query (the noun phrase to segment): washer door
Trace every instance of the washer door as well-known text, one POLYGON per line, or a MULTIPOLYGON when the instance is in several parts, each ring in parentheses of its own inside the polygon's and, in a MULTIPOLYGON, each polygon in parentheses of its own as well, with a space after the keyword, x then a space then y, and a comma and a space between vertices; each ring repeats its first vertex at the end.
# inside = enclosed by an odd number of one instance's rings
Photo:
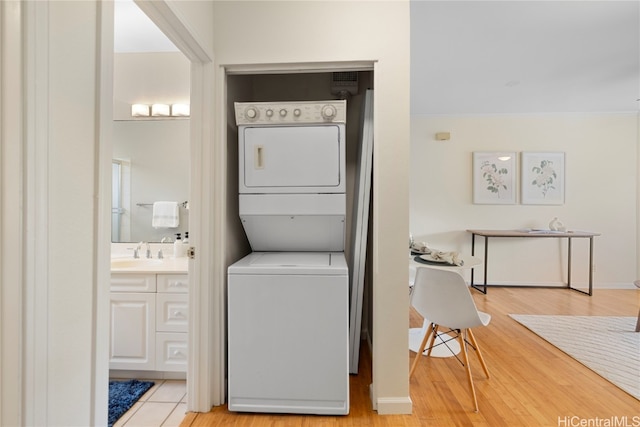
POLYGON ((345 187, 344 182, 344 132, 343 125, 328 125, 249 127, 240 128, 239 153, 240 193, 280 193, 343 192, 345 187))

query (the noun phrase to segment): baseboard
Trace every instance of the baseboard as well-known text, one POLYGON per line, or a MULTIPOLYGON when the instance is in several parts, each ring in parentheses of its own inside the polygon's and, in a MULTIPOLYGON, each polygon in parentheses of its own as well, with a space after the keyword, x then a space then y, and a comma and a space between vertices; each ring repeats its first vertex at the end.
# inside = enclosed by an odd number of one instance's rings
MULTIPOLYGON (((526 282, 515 282, 511 281, 507 282, 493 281, 486 287, 512 287, 516 288, 520 287, 543 288, 551 288, 566 289, 567 287, 566 283, 554 282, 541 283, 539 282, 532 283, 526 282)), ((633 283, 621 282, 610 282, 606 283, 598 282, 594 282, 593 289, 637 289, 633 283)), ((572 288, 587 289, 588 287, 588 283, 573 283, 572 288)), ((484 284, 476 282, 473 286, 482 287, 484 284)))
POLYGON ((412 414, 412 401, 409 396, 403 397, 390 397, 375 399, 373 395, 373 390, 371 385, 369 389, 370 393, 370 399, 373 405, 373 409, 376 410, 379 415, 395 415, 412 414))
POLYGON ((635 285, 632 283, 619 282, 617 283, 602 283, 594 284, 594 289, 620 289, 624 290, 637 289, 635 285))
MULTIPOLYGON (((410 396, 402 397, 389 397, 376 399, 373 395, 372 383, 369 387, 370 400, 373 408, 380 415, 405 414, 412 414, 412 410, 413 404, 410 396)), ((362 332, 363 340, 365 340, 369 349, 369 354, 373 354, 372 340, 368 330, 362 332)))
POLYGON ((120 370, 109 370, 109 379, 125 379, 168 380, 186 380, 186 372, 175 372, 153 371, 120 370))

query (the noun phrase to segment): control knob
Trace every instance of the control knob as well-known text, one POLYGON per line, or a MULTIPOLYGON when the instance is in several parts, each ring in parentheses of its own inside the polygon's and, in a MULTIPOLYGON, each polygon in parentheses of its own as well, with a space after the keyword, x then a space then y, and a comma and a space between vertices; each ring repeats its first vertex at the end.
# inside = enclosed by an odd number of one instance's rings
POLYGON ((321 114, 324 119, 328 119, 328 120, 332 119, 336 116, 337 112, 336 108, 332 105, 327 104, 329 105, 324 105, 321 110, 321 114))
POLYGON ((253 107, 249 107, 245 112, 245 116, 249 119, 253 119, 257 118, 258 114, 258 111, 253 107))
POLYGON ((301 115, 301 110, 297 108, 295 109, 294 109, 293 113, 295 117, 300 117, 301 115))
POLYGON ((268 117, 272 117, 274 113, 272 109, 267 109, 266 112, 266 116, 268 117))
POLYGON ((284 109, 280 109, 279 113, 281 117, 285 117, 287 114, 287 110, 283 108, 284 109))

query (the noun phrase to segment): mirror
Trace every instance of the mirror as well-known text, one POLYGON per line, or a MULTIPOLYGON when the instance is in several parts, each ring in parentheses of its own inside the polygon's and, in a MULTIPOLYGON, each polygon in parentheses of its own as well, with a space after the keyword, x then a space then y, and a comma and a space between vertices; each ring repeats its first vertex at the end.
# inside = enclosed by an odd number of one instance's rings
POLYGON ((143 122, 124 121, 114 122, 113 133, 112 194, 113 198, 112 211, 112 242, 159 242, 164 237, 175 238, 175 233, 188 231, 188 208, 179 204, 179 226, 175 228, 153 228, 152 223, 153 203, 157 201, 174 201, 180 204, 188 201, 189 183, 189 148, 188 144, 189 120, 150 120, 143 122))
POLYGON ((189 148, 189 116, 174 117, 132 116, 132 104, 189 104, 190 86, 190 62, 152 23, 133 2, 116 2, 115 7, 113 81, 112 174, 112 242, 160 242, 165 236, 175 240, 175 234, 188 232, 189 212, 186 204, 189 194, 190 157, 189 148), (153 202, 171 201, 179 203, 179 227, 154 228, 152 224, 153 202), (155 44, 151 47, 145 40, 150 34, 140 34, 141 22, 147 20, 147 33, 157 31, 151 39, 166 38, 164 45, 155 44))

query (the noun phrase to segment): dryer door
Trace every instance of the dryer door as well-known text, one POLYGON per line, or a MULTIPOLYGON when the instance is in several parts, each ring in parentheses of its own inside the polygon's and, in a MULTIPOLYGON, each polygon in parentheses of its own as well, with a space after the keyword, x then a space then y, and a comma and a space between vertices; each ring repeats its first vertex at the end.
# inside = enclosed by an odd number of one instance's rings
POLYGON ((239 166, 240 170, 240 193, 327 193, 344 192, 345 186, 344 182, 345 168, 344 126, 339 124, 325 125, 252 127, 240 128, 239 166))

